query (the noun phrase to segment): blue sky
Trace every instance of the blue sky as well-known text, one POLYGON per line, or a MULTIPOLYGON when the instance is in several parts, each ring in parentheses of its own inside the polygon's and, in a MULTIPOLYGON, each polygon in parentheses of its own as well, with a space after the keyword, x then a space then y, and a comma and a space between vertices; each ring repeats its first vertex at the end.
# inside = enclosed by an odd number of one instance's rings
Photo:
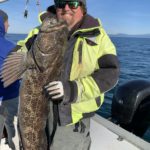
MULTIPOLYGON (((112 34, 122 33, 131 34, 146 34, 150 33, 150 0, 87 0, 87 3, 88 13, 97 18, 100 18, 103 26, 105 29, 107 33, 112 34)), ((29 0, 28 11, 29 9, 29 14, 27 19, 24 18, 23 15, 26 0, 10 0, 4 3, 0 3, 0 9, 1 9, 7 12, 9 16, 9 20, 10 24, 9 33, 28 33, 31 29, 39 24, 37 16, 38 16, 38 9, 36 5, 36 0, 29 0)), ((41 3, 41 10, 44 11, 49 5, 53 4, 53 0, 39 0, 41 3)))

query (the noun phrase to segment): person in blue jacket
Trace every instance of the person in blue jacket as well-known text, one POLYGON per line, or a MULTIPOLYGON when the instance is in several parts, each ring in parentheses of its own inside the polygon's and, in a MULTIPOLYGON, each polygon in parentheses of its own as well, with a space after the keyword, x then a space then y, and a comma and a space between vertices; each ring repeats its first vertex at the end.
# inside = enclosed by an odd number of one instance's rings
MULTIPOLYGON (((5 88, 3 87, 3 83, 0 77, 0 89, 1 105, 7 110, 7 114, 5 120, 5 125, 8 135, 8 144, 11 149, 14 150, 16 149, 12 139, 15 135, 14 120, 15 115, 17 115, 18 107, 18 102, 19 88, 19 84, 20 86, 19 80, 10 85, 9 87, 5 88)), ((8 20, 8 16, 4 11, 0 9, 0 72, 1 72, 3 61, 4 63, 4 60, 7 56, 12 50, 16 45, 9 41, 5 38, 5 33, 6 35, 9 25, 8 20)))

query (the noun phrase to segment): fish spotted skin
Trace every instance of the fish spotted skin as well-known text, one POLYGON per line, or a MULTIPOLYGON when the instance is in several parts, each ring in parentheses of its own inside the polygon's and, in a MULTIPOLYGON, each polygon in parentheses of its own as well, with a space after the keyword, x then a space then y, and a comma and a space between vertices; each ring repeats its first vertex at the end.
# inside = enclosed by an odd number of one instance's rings
MULTIPOLYGON (((47 150, 47 140, 45 132, 46 122, 48 115, 49 110, 48 105, 48 97, 45 93, 44 86, 51 81, 60 80, 60 75, 63 68, 63 56, 67 46, 67 34, 68 32, 66 24, 63 22, 59 22, 55 16, 51 16, 46 18, 43 22, 38 34, 29 52, 19 59, 19 53, 13 53, 11 57, 11 54, 2 68, 7 68, 8 64, 16 58, 21 65, 20 67, 18 64, 18 70, 14 69, 17 73, 16 78, 19 78, 20 72, 24 72, 21 84, 20 91, 20 100, 18 114, 20 134, 21 139, 24 150, 47 150)), ((7 83, 6 85, 10 84, 15 78, 5 80, 7 70, 4 69, 4 75, 2 72, 3 81, 7 83)), ((11 68, 7 69, 11 71, 11 68)))

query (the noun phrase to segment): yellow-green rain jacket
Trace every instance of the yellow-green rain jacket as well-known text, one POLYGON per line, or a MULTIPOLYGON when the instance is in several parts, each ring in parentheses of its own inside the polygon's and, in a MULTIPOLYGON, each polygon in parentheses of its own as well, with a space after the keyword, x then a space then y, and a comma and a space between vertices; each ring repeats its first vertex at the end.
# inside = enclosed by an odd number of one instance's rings
MULTIPOLYGON (((13 51, 18 51, 18 52, 22 51, 23 52, 28 52, 26 51, 30 50, 31 46, 34 41, 35 38, 39 32, 39 27, 41 26, 38 26, 32 29, 24 40, 21 40, 17 42, 17 46, 16 47, 13 51)), ((43 18, 47 16, 44 14, 48 13, 44 11, 45 12, 40 13, 38 16, 39 23, 41 24, 43 19, 45 19, 43 18)))
POLYGON ((87 14, 78 28, 70 36, 68 48, 65 55, 64 61, 65 69, 62 73, 62 78, 64 89, 64 96, 63 100, 59 105, 59 109, 60 125, 66 125, 75 124, 83 118, 93 116, 94 112, 99 109, 102 104, 104 100, 104 93, 114 87, 118 80, 119 74, 119 66, 115 47, 101 25, 99 20, 95 19, 87 14))
MULTIPOLYGON (((64 96, 63 101, 58 105, 60 125, 66 125, 75 124, 83 118, 89 117, 94 115, 95 111, 99 109, 102 104, 104 100, 104 93, 114 87, 118 80, 119 74, 119 67, 118 60, 116 54, 116 50, 113 44, 104 30, 99 20, 95 19, 87 14, 81 23, 79 28, 74 31, 70 36, 68 43, 68 48, 65 55, 64 61, 65 69, 62 73, 62 78, 64 89, 64 96)), ((34 40, 39 31, 39 27, 36 27, 30 32, 25 40, 18 42, 19 51, 28 51, 34 40)))

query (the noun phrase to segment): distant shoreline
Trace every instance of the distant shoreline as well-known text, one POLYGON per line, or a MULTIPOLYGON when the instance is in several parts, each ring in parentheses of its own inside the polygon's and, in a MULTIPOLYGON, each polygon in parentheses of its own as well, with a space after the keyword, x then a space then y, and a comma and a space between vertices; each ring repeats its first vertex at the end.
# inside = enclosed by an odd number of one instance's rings
POLYGON ((17 34, 22 35, 27 35, 29 33, 6 33, 9 35, 19 35, 17 34))
POLYGON ((135 35, 121 34, 109 34, 110 37, 122 37, 135 38, 150 38, 150 34, 147 34, 135 35))

